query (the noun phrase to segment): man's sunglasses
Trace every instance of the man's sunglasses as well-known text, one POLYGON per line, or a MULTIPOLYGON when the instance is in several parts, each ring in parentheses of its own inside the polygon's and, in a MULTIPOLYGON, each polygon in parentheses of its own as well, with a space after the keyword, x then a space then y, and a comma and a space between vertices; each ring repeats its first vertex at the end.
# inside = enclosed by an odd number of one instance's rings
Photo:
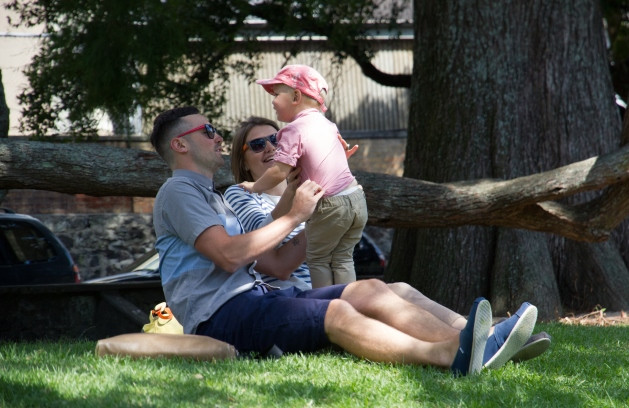
POLYGON ((179 138, 185 136, 185 135, 193 133, 200 130, 205 129, 208 138, 213 139, 216 134, 218 133, 216 129, 211 124, 207 123, 206 124, 196 127, 178 135, 174 138, 179 138))
POLYGON ((265 149, 267 140, 275 147, 277 146, 277 133, 275 133, 264 137, 257 138, 245 143, 242 149, 244 153, 249 147, 254 153, 259 153, 265 149))

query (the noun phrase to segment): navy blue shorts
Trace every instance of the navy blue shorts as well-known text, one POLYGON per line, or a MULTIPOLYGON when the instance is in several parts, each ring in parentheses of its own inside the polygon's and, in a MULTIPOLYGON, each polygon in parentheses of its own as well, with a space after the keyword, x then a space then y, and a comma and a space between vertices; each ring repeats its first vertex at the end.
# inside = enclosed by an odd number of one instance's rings
POLYGON ((197 329, 196 334, 209 336, 233 345, 240 352, 251 352, 266 353, 274 344, 284 352, 307 352, 319 350, 331 344, 324 330, 324 319, 330 301, 340 297, 346 285, 334 285, 326 287, 304 291, 294 288, 265 292, 259 287, 235 296, 227 302, 207 321, 200 324, 197 329))

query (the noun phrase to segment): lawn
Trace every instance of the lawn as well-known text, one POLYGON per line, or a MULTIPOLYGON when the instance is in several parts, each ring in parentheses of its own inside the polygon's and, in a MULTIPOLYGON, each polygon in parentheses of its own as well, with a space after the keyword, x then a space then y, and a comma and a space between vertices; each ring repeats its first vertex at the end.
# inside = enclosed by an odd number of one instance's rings
POLYGON ((594 327, 572 326, 559 323, 537 324, 536 331, 545 330, 553 336, 553 345, 543 356, 517 365, 510 363, 498 370, 486 371, 475 377, 454 378, 448 372, 432 368, 387 365, 363 361, 346 354, 327 352, 314 355, 287 355, 278 360, 242 359, 209 363, 172 359, 133 359, 112 357, 100 358, 94 355, 95 342, 78 341, 23 343, 0 343, 0 407, 215 407, 301 407, 320 406, 355 407, 629 407, 629 326, 594 327))

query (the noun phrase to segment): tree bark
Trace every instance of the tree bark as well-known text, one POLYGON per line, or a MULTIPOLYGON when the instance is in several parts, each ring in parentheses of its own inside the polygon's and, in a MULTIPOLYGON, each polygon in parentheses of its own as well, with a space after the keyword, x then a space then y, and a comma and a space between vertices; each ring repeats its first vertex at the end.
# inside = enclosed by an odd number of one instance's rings
POLYGON ((9 115, 10 115, 10 111, 6 102, 5 94, 4 89, 2 78, 2 72, 0 69, 0 138, 7 138, 10 126, 9 115))
MULTIPOLYGON (((8 138, 9 131, 10 125, 10 111, 6 102, 6 100, 2 78, 2 72, 0 69, 0 139, 4 138, 8 138)), ((8 193, 8 191, 0 188, 0 205, 8 193)))
MULTIPOLYGON (((520 2, 429 0, 415 3, 416 40, 408 140, 404 176, 443 183, 472 178, 512 179, 550 169, 617 149, 620 141, 620 125, 607 65, 599 3, 589 0, 545 2, 541 0, 520 2)), ((453 308, 464 312, 476 296, 485 295, 503 310, 514 311, 523 298, 543 306, 539 316, 550 318, 575 304, 569 299, 560 298, 562 280, 550 283, 550 276, 569 276, 570 272, 581 274, 588 266, 568 272, 565 261, 577 249, 565 247, 565 240, 536 233, 505 233, 495 228, 464 227, 456 230, 397 230, 387 279, 406 278, 428 295, 453 308), (465 281, 464 293, 446 290, 434 292, 424 288, 455 286, 465 281), (530 282, 538 282, 545 290, 536 291, 524 287, 530 282), (539 246, 544 241, 548 251, 539 246), (439 286, 434 279, 444 280, 439 286), (514 243, 519 247, 507 250, 514 243), (535 253, 537 257, 521 255, 535 253)), ((573 239, 595 240, 609 237, 609 228, 579 228, 579 220, 616 216, 599 210, 608 202, 621 207, 625 206, 618 194, 609 192, 600 198, 591 193, 556 202, 539 202, 535 205, 518 207, 515 213, 504 208, 484 225, 501 225, 501 217, 508 214, 512 227, 516 217, 531 230, 548 231, 552 223, 564 224, 569 219, 574 229, 572 234, 562 234, 573 239), (585 215, 595 207, 599 215, 585 215), (533 227, 538 221, 543 227, 533 227)), ((617 258, 607 257, 605 266, 611 275, 623 273, 617 258)), ((591 176, 586 172, 580 176, 584 182, 591 176)), ((551 173, 546 181, 559 180, 551 173)), ((584 287, 576 290, 585 298, 584 287)), ((592 245, 580 249, 592 251, 592 245)), ((521 194, 529 197, 529 189, 521 194)))
POLYGON ((596 308, 605 308, 609 310, 626 310, 629 303, 629 273, 614 241, 596 244, 566 241, 564 247, 566 252, 571 255, 564 258, 565 265, 558 270, 565 271, 558 276, 562 299, 565 299, 566 307, 580 311, 591 311, 596 308))
POLYGON ((519 230, 499 228, 496 235, 495 261, 492 267, 491 273, 490 296, 494 313, 498 315, 504 315, 509 311, 513 312, 512 305, 518 305, 525 301, 534 299, 540 316, 562 316, 562 311, 557 309, 556 295, 559 291, 548 245, 546 240, 538 239, 538 234, 519 230), (533 275, 537 279, 530 279, 533 275))

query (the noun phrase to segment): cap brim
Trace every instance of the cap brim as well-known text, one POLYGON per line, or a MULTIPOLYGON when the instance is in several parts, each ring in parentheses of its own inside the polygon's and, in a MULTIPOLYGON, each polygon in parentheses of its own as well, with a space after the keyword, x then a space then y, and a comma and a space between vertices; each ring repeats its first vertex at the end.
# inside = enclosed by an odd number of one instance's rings
POLYGON ((283 83, 275 79, 267 79, 265 80, 257 80, 256 83, 261 85, 269 94, 273 94, 273 86, 277 84, 283 83))

